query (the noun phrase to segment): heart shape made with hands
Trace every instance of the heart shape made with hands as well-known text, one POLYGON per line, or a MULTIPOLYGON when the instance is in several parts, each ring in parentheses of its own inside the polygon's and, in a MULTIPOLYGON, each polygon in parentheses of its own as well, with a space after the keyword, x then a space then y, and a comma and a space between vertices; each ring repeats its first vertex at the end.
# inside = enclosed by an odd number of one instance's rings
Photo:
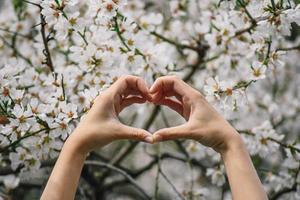
POLYGON ((180 139, 192 139, 197 141, 206 146, 213 147, 223 147, 224 141, 228 141, 239 135, 229 123, 224 119, 218 113, 205 99, 200 92, 190 86, 181 79, 174 76, 166 76, 156 79, 150 88, 142 78, 134 76, 122 76, 109 88, 103 92, 95 99, 92 107, 88 113, 74 132, 88 132, 89 136, 83 137, 83 144, 87 144, 86 151, 93 149, 98 146, 103 146, 115 140, 126 139, 144 141, 148 143, 152 143, 169 140, 180 139), (186 122, 182 125, 160 129, 152 134, 146 130, 125 125, 118 120, 119 113, 125 108, 133 104, 137 103, 141 104, 147 101, 156 105, 162 105, 167 106, 178 113, 185 118, 186 122))
POLYGON ((127 139, 139 139, 149 143, 178 139, 192 139, 197 141, 206 146, 211 147, 217 151, 219 151, 226 148, 226 141, 235 140, 239 140, 240 137, 238 132, 209 104, 201 93, 176 76, 164 76, 157 79, 155 81, 149 89, 147 85, 143 79, 133 76, 126 76, 125 78, 121 78, 116 85, 119 85, 120 105, 120 110, 134 103, 143 103, 147 101, 156 105, 162 105, 167 106, 181 115, 187 121, 184 124, 177 126, 160 129, 152 134, 145 130, 141 129, 132 129, 132 127, 127 126, 127 139), (140 132, 140 134, 132 134, 133 131, 140 132), (140 137, 133 137, 132 135, 138 136, 140 137))
POLYGON ((164 128, 157 131, 152 135, 152 139, 148 137, 143 140, 150 143, 166 140, 176 139, 181 136, 189 130, 187 124, 190 117, 192 105, 191 99, 196 98, 196 95, 202 96, 199 92, 187 84, 182 80, 174 76, 167 76, 161 77, 155 80, 151 87, 149 88, 144 80, 139 77, 133 76, 125 76, 124 79, 122 77, 120 82, 125 81, 125 85, 124 83, 119 83, 119 87, 118 92, 120 95, 120 101, 117 107, 117 113, 121 112, 124 108, 133 104, 137 103, 141 104, 147 102, 152 103, 156 105, 162 105, 167 106, 178 113, 186 119, 187 123, 183 124, 179 126, 164 128), (179 132, 181 134, 175 134, 179 132))

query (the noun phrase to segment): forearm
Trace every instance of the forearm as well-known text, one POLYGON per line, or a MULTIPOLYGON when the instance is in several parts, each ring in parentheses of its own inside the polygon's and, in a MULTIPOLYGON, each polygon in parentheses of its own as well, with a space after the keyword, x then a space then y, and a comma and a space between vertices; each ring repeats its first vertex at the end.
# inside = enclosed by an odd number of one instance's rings
POLYGON ((224 162, 232 194, 234 200, 240 200, 242 199, 245 200, 249 199, 250 200, 254 199, 259 200, 263 200, 268 199, 254 167, 245 145, 240 137, 236 137, 229 146, 227 150, 221 153, 222 158, 224 162))
POLYGON ((81 172, 87 154, 79 152, 77 146, 77 141, 71 136, 68 138, 63 147, 59 157, 56 163, 49 179, 42 195, 41 200, 69 200, 74 199, 81 172))

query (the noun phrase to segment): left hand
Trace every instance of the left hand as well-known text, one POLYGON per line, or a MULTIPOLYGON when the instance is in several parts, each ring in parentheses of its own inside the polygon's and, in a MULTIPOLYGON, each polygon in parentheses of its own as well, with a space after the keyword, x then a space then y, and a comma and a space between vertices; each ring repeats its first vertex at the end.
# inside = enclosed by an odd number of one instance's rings
POLYGON ((186 123, 179 126, 165 128, 157 131, 153 134, 154 142, 178 139, 182 138, 195 140, 206 146, 211 147, 218 152, 222 154, 232 147, 241 146, 242 141, 240 136, 234 128, 210 105, 202 94, 190 86, 182 80, 174 76, 165 76, 157 79, 149 90, 152 95, 152 102, 159 105, 166 105, 181 115, 186 119, 186 123), (176 96, 176 101, 169 97, 176 96))
POLYGON ((151 100, 151 96, 148 88, 143 79, 133 76, 125 76, 119 78, 110 88, 103 92, 96 98, 92 107, 85 117, 83 119, 70 137, 69 143, 73 143, 82 153, 87 153, 97 148, 99 148, 112 142, 115 140, 126 139, 130 139, 153 143, 152 134, 145 130, 128 126, 121 123, 118 119, 119 113, 126 107, 136 103, 140 104, 151 100))

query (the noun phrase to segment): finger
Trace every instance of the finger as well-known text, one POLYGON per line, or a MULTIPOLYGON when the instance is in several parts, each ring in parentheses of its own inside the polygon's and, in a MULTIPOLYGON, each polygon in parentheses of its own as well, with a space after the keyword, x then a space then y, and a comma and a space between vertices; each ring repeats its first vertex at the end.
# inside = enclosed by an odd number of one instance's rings
POLYGON ((176 91, 170 90, 172 91, 167 91, 163 94, 167 97, 173 97, 171 96, 177 97, 175 98, 181 102, 182 102, 182 96, 175 92, 176 91))
POLYGON ((123 76, 118 79, 111 87, 111 88, 115 95, 120 95, 120 96, 124 95, 135 94, 139 93, 148 100, 150 101, 151 100, 151 96, 149 92, 149 90, 145 81, 139 77, 135 76, 127 75, 128 76, 123 76))
POLYGON ((147 85, 144 80, 139 77, 128 75, 129 76, 120 77, 111 87, 115 92, 115 93, 119 95, 123 95, 125 94, 127 95, 131 93, 129 92, 135 91, 137 91, 132 93, 140 92, 140 94, 144 97, 149 100, 151 100, 151 96, 148 89, 147 85))
POLYGON ((156 93, 152 94, 152 100, 150 100, 154 103, 158 102, 164 98, 163 93, 163 91, 162 90, 158 90, 156 93))
POLYGON ((143 141, 147 143, 153 143, 153 139, 152 134, 145 130, 133 127, 128 126, 123 124, 120 124, 120 135, 119 139, 128 139, 132 140, 143 141))
POLYGON ((127 97, 131 95, 138 95, 143 96, 141 92, 133 89, 127 89, 126 92, 124 92, 122 96, 125 97, 127 97))
POLYGON ((174 127, 161 129, 157 131, 153 134, 153 142, 157 142, 171 140, 183 138, 190 138, 190 134, 189 130, 190 130, 187 124, 183 124, 183 125, 176 126, 174 127))
POLYGON ((163 98, 165 99, 161 99, 158 103, 159 105, 163 105, 167 106, 178 113, 179 114, 183 116, 183 105, 180 103, 172 99, 168 98, 163 98))
POLYGON ((149 90, 149 89, 145 81, 139 77, 131 76, 130 76, 126 79, 128 86, 137 91, 140 91, 142 96, 144 96, 146 99, 151 100, 151 96, 149 90))
POLYGON ((151 94, 153 94, 162 89, 163 93, 168 93, 166 92, 173 91, 177 95, 180 97, 186 95, 190 91, 191 87, 186 84, 185 82, 178 78, 174 76, 165 76, 157 79, 151 87, 149 91, 150 91, 151 94))
POLYGON ((162 89, 161 91, 160 89, 158 92, 152 95, 152 102, 156 103, 157 102, 161 101, 162 99, 166 97, 170 97, 174 96, 178 101, 182 102, 182 96, 181 96, 177 93, 173 91, 167 91, 163 93, 162 89))
POLYGON ((120 108, 120 112, 125 108, 133 104, 137 103, 139 104, 147 102, 145 101, 147 100, 143 97, 134 96, 130 97, 123 99, 122 100, 120 108))

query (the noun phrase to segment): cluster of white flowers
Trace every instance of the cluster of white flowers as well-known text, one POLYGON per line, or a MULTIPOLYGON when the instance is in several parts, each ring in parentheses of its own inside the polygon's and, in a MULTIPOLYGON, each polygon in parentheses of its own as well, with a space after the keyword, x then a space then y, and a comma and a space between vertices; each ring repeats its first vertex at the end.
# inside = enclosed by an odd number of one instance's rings
MULTIPOLYGON (((239 0, 233 1, 211 0, 172 0, 167 2, 131 0, 39 0, 23 1, 4 1, 0 10, 0 175, 9 175, 2 177, 5 188, 14 189, 19 184, 21 175, 42 168, 42 162, 57 157, 63 143, 81 118, 91 106, 95 97, 115 81, 120 75, 129 74, 141 76, 149 83, 153 83, 154 79, 162 75, 177 74, 204 93, 207 99, 239 129, 251 153, 255 158, 255 164, 271 196, 293 184, 294 189, 288 194, 290 198, 297 198, 297 190, 299 195, 299 175, 300 149, 299 136, 300 90, 299 55, 300 45, 299 29, 300 21, 300 1, 286 0, 239 0), (11 169, 10 173, 1 173, 1 167, 11 169)), ((191 157, 209 166, 204 174, 217 188, 225 184, 225 171, 218 154, 196 143, 192 142, 185 146, 191 157)), ((208 196, 209 190, 202 187, 201 194, 208 196)), ((138 125, 146 118, 139 117, 138 125)))
POLYGON ((244 136, 247 137, 248 147, 249 150, 252 155, 258 154, 262 157, 265 157, 278 151, 280 144, 279 146, 280 141, 284 138, 284 135, 278 135, 272 127, 270 121, 265 121, 262 125, 253 128, 250 134, 252 136, 246 135, 244 136))

